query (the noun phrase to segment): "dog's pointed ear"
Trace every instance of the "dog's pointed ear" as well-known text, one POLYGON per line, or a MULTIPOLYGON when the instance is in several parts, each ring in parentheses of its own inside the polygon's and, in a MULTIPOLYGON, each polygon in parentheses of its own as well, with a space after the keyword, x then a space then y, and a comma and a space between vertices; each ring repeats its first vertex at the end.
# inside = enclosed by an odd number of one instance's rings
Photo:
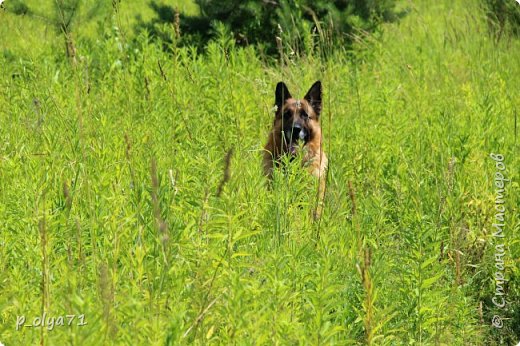
POLYGON ((322 106, 322 88, 321 81, 316 81, 311 87, 307 93, 304 98, 306 100, 310 103, 314 110, 317 116, 319 116, 321 112, 322 106))
POLYGON ((275 96, 275 103, 278 109, 279 110, 280 110, 287 99, 292 97, 287 87, 284 82, 279 82, 276 87, 275 96))

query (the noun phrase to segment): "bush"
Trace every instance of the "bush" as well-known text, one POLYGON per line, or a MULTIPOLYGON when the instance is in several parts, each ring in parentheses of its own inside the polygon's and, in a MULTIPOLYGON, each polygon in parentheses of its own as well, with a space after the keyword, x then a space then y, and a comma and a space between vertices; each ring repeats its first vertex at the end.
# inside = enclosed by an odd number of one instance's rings
POLYGON ((517 36, 520 36, 520 7, 516 1, 492 0, 485 0, 484 2, 487 7, 487 12, 489 21, 497 36, 497 39, 500 39, 505 30, 517 36))
MULTIPOLYGON (((320 42, 349 43, 351 34, 357 31, 374 31, 380 22, 396 19, 394 11, 395 0, 372 1, 368 0, 210 0, 194 0, 200 8, 200 15, 196 17, 178 15, 178 25, 182 34, 176 43, 203 46, 215 35, 217 23, 224 23, 233 36, 237 44, 244 45, 253 44, 263 47, 270 54, 275 53, 280 47, 276 40, 277 36, 296 53, 309 52, 320 42)), ((175 11, 172 7, 158 4, 154 0, 149 5, 157 14, 157 18, 148 23, 139 21, 139 27, 147 30, 155 37, 171 42, 176 40, 165 33, 163 23, 176 23, 175 11)))

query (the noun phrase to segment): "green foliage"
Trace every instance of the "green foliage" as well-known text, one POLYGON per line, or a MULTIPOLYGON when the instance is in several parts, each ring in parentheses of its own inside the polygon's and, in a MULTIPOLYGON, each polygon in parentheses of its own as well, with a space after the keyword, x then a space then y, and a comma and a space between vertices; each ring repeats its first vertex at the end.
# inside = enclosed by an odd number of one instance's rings
POLYGON ((496 34, 498 39, 502 36, 504 30, 512 33, 518 37, 520 34, 520 5, 515 1, 489 0, 485 0, 484 2, 487 7, 487 12, 490 23, 496 34))
MULTIPOLYGON (((64 42, 65 52, 65 56, 70 57, 74 57, 75 53, 74 41, 73 36, 73 32, 79 31, 77 27, 83 21, 88 22, 98 18, 101 12, 106 9, 106 5, 102 2, 95 2, 83 9, 84 0, 55 0, 43 7, 41 3, 29 3, 29 1, 22 1, 16 0, 12 2, 10 0, 7 10, 17 15, 26 15, 31 18, 51 25, 57 34, 61 35, 64 42)), ((117 1, 113 1, 113 5, 117 7, 117 1)))
MULTIPOLYGON (((45 344, 97 345, 101 344, 170 345, 188 344, 463 345, 513 344, 519 340, 520 273, 515 261, 520 258, 518 158, 517 123, 520 42, 514 38, 497 41, 488 35, 485 14, 477 3, 446 1, 411 3, 410 14, 398 23, 383 23, 380 33, 355 41, 352 52, 333 51, 327 60, 316 54, 276 67, 266 63, 255 48, 238 46, 225 25, 215 24, 216 39, 209 42, 203 54, 191 47, 161 44, 142 32, 134 38, 122 19, 125 7, 114 7, 105 25, 86 33, 76 25, 76 62, 62 58, 63 37, 51 35, 55 25, 1 11, 0 75, 0 341, 6 345, 45 344), (261 170, 262 150, 273 120, 274 86, 283 79, 295 96, 302 96, 317 78, 324 84, 323 143, 330 162, 324 212, 319 222, 312 219, 317 181, 302 171, 299 160, 287 160, 285 170, 277 170, 269 186, 261 170), (507 167, 505 258, 507 309, 493 307, 496 240, 490 227, 495 216, 492 153, 503 153, 507 167), (49 316, 84 314, 87 325, 15 328, 17 316, 26 316, 28 325, 44 312, 49 316), (489 327, 495 313, 504 317, 503 329, 489 327)), ((172 25, 162 28, 173 39, 178 38, 172 25)))
POLYGON ((7 10, 12 12, 17 15, 25 15, 31 12, 30 11, 30 10, 26 3, 21 0, 15 0, 7 2, 7 5, 2 4, 2 7, 7 9, 7 10))
POLYGON ((168 42, 197 45, 200 49, 214 36, 217 23, 223 23, 232 34, 233 39, 240 45, 255 44, 270 54, 278 52, 280 44, 276 38, 280 38, 287 49, 298 54, 309 54, 320 44, 330 50, 333 44, 342 45, 350 42, 349 35, 361 32, 374 31, 381 22, 395 19, 394 0, 374 1, 360 0, 352 1, 338 0, 334 1, 322 0, 249 0, 245 1, 231 0, 194 0, 200 6, 200 14, 196 16, 187 16, 180 14, 175 19, 175 8, 153 1, 149 4, 158 16, 150 22, 139 21, 139 27, 168 42), (175 40, 165 35, 161 25, 175 23, 177 19, 180 27, 182 40, 175 40))

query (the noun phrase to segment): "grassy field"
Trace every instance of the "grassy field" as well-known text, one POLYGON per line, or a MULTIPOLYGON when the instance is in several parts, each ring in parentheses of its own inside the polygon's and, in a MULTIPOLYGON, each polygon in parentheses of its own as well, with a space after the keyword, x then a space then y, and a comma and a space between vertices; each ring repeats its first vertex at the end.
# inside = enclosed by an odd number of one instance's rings
POLYGON ((407 14, 397 23, 386 24, 376 33, 359 40, 352 51, 338 50, 327 60, 314 51, 299 59, 285 54, 280 62, 267 64, 252 48, 237 48, 225 34, 209 45, 204 55, 183 47, 168 51, 132 30, 132 9, 127 2, 97 25, 79 26, 74 36, 77 55, 74 63, 64 56, 63 38, 47 23, 0 11, 0 340, 4 345, 114 345, 236 344, 241 345, 365 345, 512 345, 520 341, 520 254, 518 110, 520 103, 520 41, 504 35, 499 40, 489 33, 484 12, 472 1, 403 2, 407 14), (261 170, 262 151, 273 118, 274 86, 282 79, 299 98, 319 78, 324 86, 323 134, 329 165, 324 215, 317 223, 311 220, 316 182, 292 162, 285 173, 278 173, 270 191, 261 170), (497 230, 497 172, 506 176, 504 237, 492 236, 497 230), (18 326, 23 315, 29 325, 45 313, 47 326, 18 326), (59 326, 59 316, 76 315, 71 326, 59 326), (491 299, 506 297, 506 306, 499 309, 491 299), (506 170, 489 156, 501 153, 506 170), (503 328, 492 327, 493 316, 502 318, 503 328), (503 273, 508 281, 503 284, 494 278, 503 273), (502 286, 505 296, 494 296, 502 286))

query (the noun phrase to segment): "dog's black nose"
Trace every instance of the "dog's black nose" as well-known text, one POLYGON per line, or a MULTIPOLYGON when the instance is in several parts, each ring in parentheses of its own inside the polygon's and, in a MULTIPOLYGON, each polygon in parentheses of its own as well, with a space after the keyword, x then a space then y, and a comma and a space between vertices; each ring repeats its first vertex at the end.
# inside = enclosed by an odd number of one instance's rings
POLYGON ((301 125, 297 123, 295 123, 290 127, 286 129, 285 134, 288 141, 292 142, 296 142, 299 140, 303 140, 301 141, 307 142, 309 137, 307 129, 306 129, 301 125))

